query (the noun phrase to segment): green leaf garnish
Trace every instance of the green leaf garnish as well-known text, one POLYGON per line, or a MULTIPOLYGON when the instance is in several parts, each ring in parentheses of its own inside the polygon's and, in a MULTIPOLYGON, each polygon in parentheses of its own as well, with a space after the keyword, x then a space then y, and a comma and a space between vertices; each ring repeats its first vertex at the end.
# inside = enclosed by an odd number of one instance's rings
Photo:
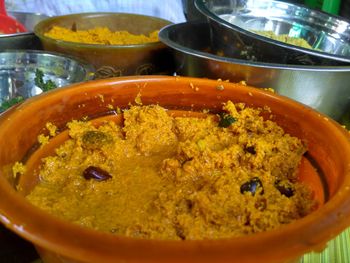
POLYGON ((17 96, 17 97, 12 98, 8 100, 2 102, 0 106, 0 111, 4 111, 11 107, 12 106, 18 103, 23 101, 25 99, 21 96, 17 96))
POLYGON ((220 116, 219 127, 223 127, 226 128, 233 124, 233 123, 237 121, 236 120, 234 117, 229 114, 225 113, 220 113, 220 116))
POLYGON ((45 82, 43 79, 44 74, 42 70, 36 69, 35 74, 35 76, 34 81, 36 86, 40 88, 44 92, 48 91, 52 89, 57 88, 57 85, 51 80, 49 80, 45 82))

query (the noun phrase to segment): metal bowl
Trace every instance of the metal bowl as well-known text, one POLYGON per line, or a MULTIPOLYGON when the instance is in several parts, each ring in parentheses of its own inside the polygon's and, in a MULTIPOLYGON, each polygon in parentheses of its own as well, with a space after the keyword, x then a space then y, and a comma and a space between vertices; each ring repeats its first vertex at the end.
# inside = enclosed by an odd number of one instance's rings
POLYGON ((80 82, 92 79, 93 75, 93 67, 80 60, 59 54, 40 51, 16 51, 0 52, 0 100, 1 110, 4 110, 3 105, 18 98, 19 99, 25 99, 44 92, 35 84, 36 68, 42 71, 44 75, 43 80, 46 81, 51 80, 59 87, 78 82, 80 82))
POLYGON ((50 51, 55 51, 79 57, 91 63, 96 69, 96 78, 105 78, 129 75, 167 74, 173 71, 173 66, 169 63, 170 53, 167 47, 159 41, 151 43, 128 45, 105 45, 78 43, 59 40, 47 37, 45 33, 54 26, 60 26, 70 28, 74 25, 77 30, 86 30, 97 27, 107 27, 112 31, 119 31, 124 30, 134 34, 143 34, 148 35, 149 33, 160 29, 172 22, 155 17, 134 14, 120 13, 87 13, 75 14, 53 17, 40 22, 34 29, 35 34, 41 39, 44 49, 50 51))
POLYGON ((211 26, 211 30, 212 47, 214 51, 225 56, 248 59, 256 61, 275 63, 315 65, 338 65, 350 62, 350 26, 349 22, 339 17, 335 16, 294 4, 271 0, 262 0, 258 1, 254 0, 195 0, 195 4, 199 11, 203 13, 207 18, 211 26), (256 33, 256 31, 270 31, 277 35, 287 34, 290 37, 295 37, 303 39, 313 48, 311 49, 289 44, 266 37, 256 33))
POLYGON ((40 41, 33 32, 35 25, 39 22, 49 17, 43 14, 36 13, 16 12, 8 12, 9 15, 14 17, 24 25, 28 30, 28 32, 19 33, 13 34, 0 34, 0 50, 13 49, 41 49, 41 45, 40 41))
POLYGON ((159 34, 160 40, 173 49, 175 61, 176 73, 180 75, 218 79, 229 80, 233 82, 245 81, 250 85, 263 88, 272 88, 278 93, 289 97, 310 106, 315 109, 326 114, 330 117, 349 127, 350 127, 350 91, 349 87, 350 79, 350 66, 314 66, 290 65, 255 62, 246 60, 223 57, 210 53, 210 28, 207 22, 187 22, 168 26, 162 29, 159 34))

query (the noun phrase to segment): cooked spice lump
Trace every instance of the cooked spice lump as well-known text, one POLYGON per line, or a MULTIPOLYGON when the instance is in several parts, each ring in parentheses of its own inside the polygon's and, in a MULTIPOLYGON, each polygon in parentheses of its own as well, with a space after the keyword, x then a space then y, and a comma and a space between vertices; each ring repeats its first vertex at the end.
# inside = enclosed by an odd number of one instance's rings
POLYGON ((56 155, 45 158, 39 172, 40 182, 27 197, 30 202, 55 215, 75 223, 101 231, 134 237, 157 239, 212 239, 247 235, 277 228, 282 225, 290 223, 310 213, 316 206, 311 191, 298 180, 298 166, 306 148, 300 140, 287 134, 275 123, 260 116, 261 110, 247 107, 243 103, 235 104, 227 102, 223 109, 226 114, 220 116, 208 114, 205 118, 183 117, 175 117, 160 106, 133 106, 124 112, 124 127, 109 121, 96 128, 92 123, 75 121, 68 124, 70 139, 56 149, 56 155), (230 120, 225 126, 219 125, 222 117, 230 115, 230 120))

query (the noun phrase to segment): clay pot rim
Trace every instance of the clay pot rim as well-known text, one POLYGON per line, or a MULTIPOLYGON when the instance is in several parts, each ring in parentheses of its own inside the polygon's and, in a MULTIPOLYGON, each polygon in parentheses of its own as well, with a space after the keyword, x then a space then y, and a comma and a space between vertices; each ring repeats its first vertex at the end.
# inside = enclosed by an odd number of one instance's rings
MULTIPOLYGON (((198 254, 216 257, 227 257, 232 251, 243 251, 251 253, 265 253, 263 249, 267 244, 279 246, 279 250, 274 253, 302 254, 311 249, 322 248, 328 240, 340 233, 350 222, 346 219, 350 214, 350 198, 348 198, 350 191, 350 152, 349 133, 334 121, 304 105, 282 96, 259 89, 237 86, 237 93, 241 90, 268 101, 274 100, 287 106, 297 108, 304 114, 320 121, 324 127, 331 130, 339 139, 342 144, 344 158, 348 161, 344 164, 345 178, 337 193, 323 206, 318 210, 307 216, 292 223, 274 230, 243 237, 213 240, 171 241, 167 240, 147 240, 116 236, 87 229, 71 223, 66 222, 48 214, 33 206, 17 193, 4 178, 0 176, 0 221, 12 230, 40 247, 81 260, 88 258, 97 259, 105 252, 105 261, 113 261, 113 258, 108 256, 109 252, 116 254, 118 252, 121 256, 138 258, 142 255, 146 258, 153 259, 158 256, 153 254, 159 252, 161 256, 169 255, 175 260, 183 257, 183 255, 198 257, 198 254), (21 221, 28 217, 37 219, 27 225, 21 221), (91 240, 98 241, 92 250, 91 240), (134 255, 130 252, 134 250, 134 255)), ((217 81, 213 80, 184 77, 150 76, 122 77, 76 84, 67 87, 54 90, 32 98, 4 113, 1 119, 15 118, 25 110, 35 108, 37 103, 41 103, 48 98, 59 97, 67 93, 83 92, 94 89, 108 88, 118 83, 140 83, 152 81, 161 83, 171 81, 180 81, 200 85, 206 83, 217 85, 217 81)), ((235 85, 230 83, 220 82, 225 85, 235 85)), ((271 256, 268 252, 265 256, 271 256)))

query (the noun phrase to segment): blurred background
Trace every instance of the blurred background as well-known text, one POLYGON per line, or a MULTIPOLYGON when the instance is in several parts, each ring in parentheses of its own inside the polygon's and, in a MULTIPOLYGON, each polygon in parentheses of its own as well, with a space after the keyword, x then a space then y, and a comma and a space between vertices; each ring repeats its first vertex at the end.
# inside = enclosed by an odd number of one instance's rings
POLYGON ((156 16, 170 21, 175 23, 184 22, 185 20, 181 0, 149 0, 145 1, 135 0, 76 0, 70 0, 6 0, 6 6, 8 10, 17 11, 42 13, 51 16, 61 15, 73 13, 90 12, 112 12, 133 13, 156 16))
MULTIPOLYGON (((17 11, 42 13, 51 16, 83 12, 93 12, 97 11, 102 12, 125 12, 156 16, 165 19, 169 20, 175 23, 184 22, 186 18, 191 19, 201 17, 194 8, 193 0, 162 0, 161 3, 157 0, 149 0, 145 1, 135 0, 73 0, 75 1, 67 0, 6 0, 6 5, 8 10, 17 11)), ((345 17, 350 19, 350 0, 282 0, 282 1, 305 5, 309 7, 345 17)))

